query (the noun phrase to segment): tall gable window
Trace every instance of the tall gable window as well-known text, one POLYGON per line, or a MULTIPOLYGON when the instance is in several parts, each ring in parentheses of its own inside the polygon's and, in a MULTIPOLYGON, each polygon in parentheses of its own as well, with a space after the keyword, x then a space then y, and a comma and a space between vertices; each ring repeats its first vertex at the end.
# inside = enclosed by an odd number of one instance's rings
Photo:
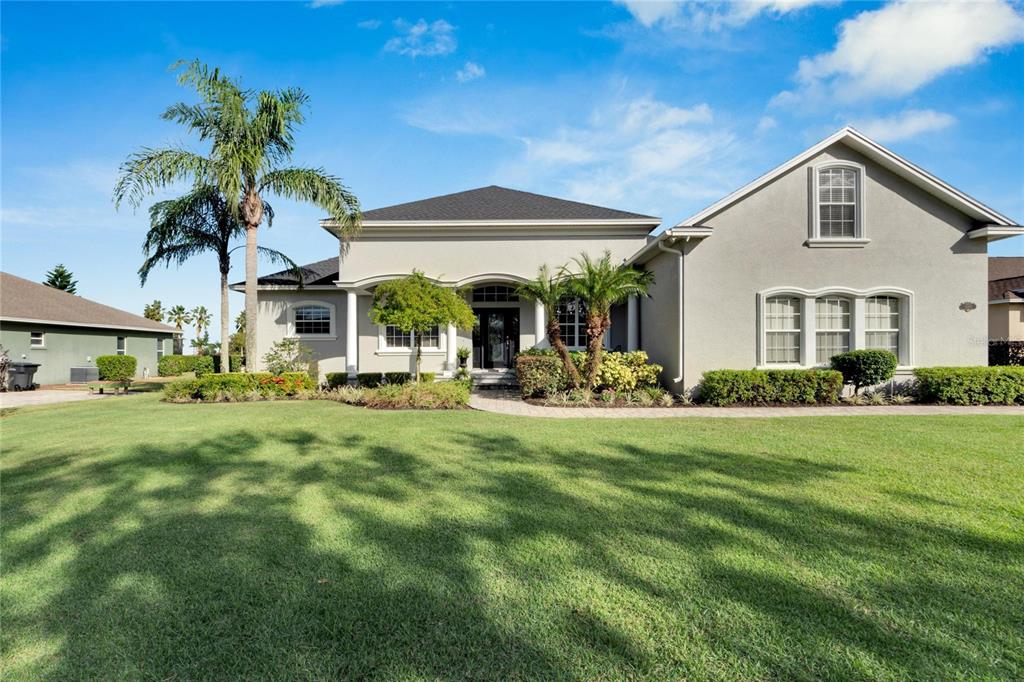
POLYGON ((333 338, 335 334, 335 307, 328 303, 315 301, 299 302, 290 308, 292 335, 301 338, 333 338))
POLYGON ((773 297, 765 301, 765 332, 766 336, 765 361, 769 364, 800 364, 801 314, 801 300, 794 297, 773 297))
POLYGON ((864 234, 863 223, 864 204, 863 197, 863 166, 846 162, 834 162, 816 166, 813 171, 813 222, 808 246, 862 246, 868 242, 864 234))

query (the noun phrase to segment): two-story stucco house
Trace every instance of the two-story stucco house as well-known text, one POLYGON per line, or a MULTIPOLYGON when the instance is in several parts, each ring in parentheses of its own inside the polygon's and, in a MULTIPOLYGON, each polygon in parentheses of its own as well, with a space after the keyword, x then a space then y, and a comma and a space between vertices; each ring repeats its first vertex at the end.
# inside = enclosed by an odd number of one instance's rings
MULTIPOLYGON (((1020 226, 852 129, 845 128, 675 227, 658 232, 658 218, 492 186, 365 212, 361 234, 339 244, 339 255, 307 266, 302 290, 287 272, 259 279, 258 353, 261 357, 275 340, 295 336, 314 351, 321 371, 375 372, 409 370, 413 363, 412 339, 395 329, 374 326, 368 314, 374 286, 418 268, 444 285, 463 288, 480 321, 476 330, 437 329, 425 339, 424 369, 444 373, 454 368, 458 346, 471 347, 473 369, 507 369, 518 350, 544 344, 544 309, 516 298, 515 285, 534 276, 543 263, 556 269, 584 251, 596 256, 608 249, 616 259, 652 270, 656 280, 649 296, 615 308, 608 346, 614 349, 642 349, 665 368, 663 383, 677 393, 694 387, 707 369, 812 367, 827 364, 832 354, 854 348, 886 348, 898 354, 901 371, 927 365, 984 365, 987 361, 987 242, 1024 233, 1020 226)), ((580 304, 567 300, 557 313, 568 345, 582 348, 585 335, 580 304)))

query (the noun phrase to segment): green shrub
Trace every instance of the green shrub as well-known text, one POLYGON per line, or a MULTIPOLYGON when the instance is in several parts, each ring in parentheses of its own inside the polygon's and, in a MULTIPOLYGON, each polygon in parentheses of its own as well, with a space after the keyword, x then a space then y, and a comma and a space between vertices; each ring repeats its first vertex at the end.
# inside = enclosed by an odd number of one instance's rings
POLYGON ((705 372, 699 392, 701 401, 712 405, 721 406, 741 404, 757 405, 776 404, 784 405, 801 404, 832 404, 837 402, 843 385, 842 373, 832 370, 720 370, 705 372))
POLYGON ((424 383, 388 384, 378 388, 363 391, 362 402, 368 407, 378 409, 458 409, 468 405, 470 391, 469 382, 459 381, 444 381, 446 382, 424 383))
POLYGON ((1006 404, 1024 404, 1024 367, 979 367, 936 367, 916 369, 918 397, 921 402, 947 403, 961 405, 1006 404))
POLYGON ((347 385, 349 376, 348 372, 330 372, 326 374, 327 386, 332 389, 347 385))
POLYGON ((898 363, 897 356, 887 350, 861 349, 837 354, 831 357, 831 367, 842 374, 844 382, 853 385, 855 394, 859 392, 861 388, 882 383, 892 378, 898 363))
POLYGON ((312 376, 316 376, 316 364, 313 359, 312 350, 303 345, 297 339, 285 339, 273 343, 269 352, 264 355, 263 360, 265 365, 270 372, 279 375, 288 372, 307 372, 312 376))
POLYGON ((177 402, 196 400, 206 402, 259 400, 293 396, 316 389, 316 383, 304 372, 296 372, 274 375, 268 372, 256 372, 254 373, 210 373, 192 380, 182 380, 169 383, 164 387, 164 396, 168 401, 177 402))
POLYGON ((183 379, 170 382, 164 385, 163 391, 164 395, 164 399, 170 402, 188 402, 197 399, 198 388, 196 379, 183 379))
POLYGON ((379 371, 374 373, 357 373, 356 380, 358 387, 363 388, 375 388, 381 385, 383 381, 383 375, 379 371))
POLYGON ((567 379, 563 363, 554 353, 546 354, 531 352, 526 352, 516 355, 516 368, 518 380, 523 398, 551 396, 559 392, 564 391, 567 385, 567 379))
POLYGON ((225 399, 238 400, 245 400, 252 399, 254 393, 259 393, 259 382, 262 378, 271 377, 270 373, 263 372, 259 373, 225 373, 219 374, 209 373, 194 380, 195 391, 194 399, 211 402, 225 399))
POLYGON ((433 383, 436 378, 436 372, 420 372, 420 383, 433 383))
MULTIPOLYGON (((229 357, 229 372, 238 372, 242 371, 243 355, 231 354, 229 357)), ((219 354, 211 355, 213 364, 213 371, 219 373, 221 372, 221 363, 219 354)))
POLYGON ((205 375, 214 373, 215 369, 214 360, 212 356, 204 355, 206 356, 195 356, 194 368, 193 370, 197 378, 205 375))
POLYGON ((411 372, 384 372, 384 378, 386 383, 392 385, 401 385, 407 383, 411 380, 411 372))
MULTIPOLYGON (((653 387, 657 385, 659 376, 663 369, 660 365, 649 363, 647 354, 642 350, 632 352, 611 352, 602 354, 602 360, 597 377, 597 387, 602 388, 609 388, 618 392, 631 391, 635 389, 653 387)), ((584 365, 586 360, 586 354, 580 352, 584 365)))
POLYGON ((98 369, 99 378, 102 380, 128 383, 134 378, 137 365, 137 360, 134 356, 126 355, 104 355, 96 357, 96 365, 98 369))
POLYGON ((259 389, 262 394, 268 396, 293 396, 301 392, 316 389, 316 383, 305 371, 295 371, 293 372, 285 372, 278 375, 271 375, 263 377, 259 380, 259 389))
POLYGON ((172 354, 164 356, 158 360, 158 372, 159 376, 178 376, 186 372, 191 372, 195 370, 195 364, 197 359, 202 356, 188 355, 176 355, 172 354))

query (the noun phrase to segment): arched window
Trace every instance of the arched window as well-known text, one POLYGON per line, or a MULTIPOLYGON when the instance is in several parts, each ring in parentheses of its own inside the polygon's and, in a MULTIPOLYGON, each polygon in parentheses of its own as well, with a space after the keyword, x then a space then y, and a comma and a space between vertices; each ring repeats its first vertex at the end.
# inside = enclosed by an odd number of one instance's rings
POLYGON ((770 364, 798 364, 801 360, 801 302, 799 298, 786 296, 769 297, 765 302, 765 363, 770 364))
POLYGON ((834 296, 818 297, 815 302, 816 358, 816 364, 828 364, 832 356, 850 350, 851 316, 850 299, 834 296))
POLYGON ((864 246, 868 241, 864 232, 864 186, 864 168, 856 163, 840 161, 817 165, 813 172, 813 223, 809 246, 864 246))
POLYGON ((293 335, 300 337, 329 337, 335 335, 334 306, 319 302, 309 302, 292 306, 292 317, 293 335))
POLYGON ((893 296, 874 296, 866 299, 865 304, 865 344, 867 348, 874 349, 888 350, 899 357, 900 335, 900 299, 893 296))

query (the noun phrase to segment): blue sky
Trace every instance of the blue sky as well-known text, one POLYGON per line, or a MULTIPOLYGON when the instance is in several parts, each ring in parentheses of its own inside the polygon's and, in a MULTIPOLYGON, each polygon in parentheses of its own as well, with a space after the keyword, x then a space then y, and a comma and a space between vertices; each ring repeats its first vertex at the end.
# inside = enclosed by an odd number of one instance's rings
MULTIPOLYGON (((136 277, 146 212, 114 211, 110 196, 120 162, 138 147, 194 141, 158 116, 171 103, 191 97, 166 69, 175 60, 199 58, 258 88, 301 86, 311 97, 308 122, 299 133, 294 163, 322 167, 344 178, 367 209, 493 183, 663 216, 667 225, 692 214, 849 122, 935 174, 1016 220, 1024 219, 1024 14, 1021 3, 854 3, 767 0, 747 3, 275 3, 2 3, 2 82, 2 268, 37 281, 58 261, 75 271, 81 295, 139 313, 150 299, 217 310, 217 272, 212 256, 154 275, 142 290, 136 277)), ((335 254, 337 242, 317 228, 318 211, 277 199, 275 225, 260 238, 304 263, 335 254)), ((1024 255, 1024 238, 993 243, 993 255, 1024 255)))

